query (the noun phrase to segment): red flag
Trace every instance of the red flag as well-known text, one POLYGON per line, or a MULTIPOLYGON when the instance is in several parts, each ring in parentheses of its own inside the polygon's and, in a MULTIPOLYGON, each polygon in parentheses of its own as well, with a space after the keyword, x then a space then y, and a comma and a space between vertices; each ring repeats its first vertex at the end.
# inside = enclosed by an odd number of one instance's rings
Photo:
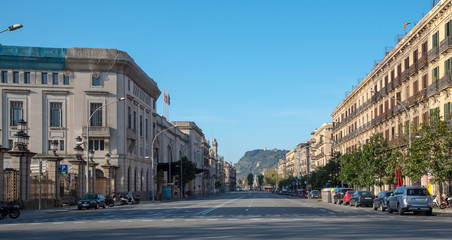
POLYGON ((411 23, 404 23, 404 27, 403 30, 405 31, 406 30, 406 26, 411 23))

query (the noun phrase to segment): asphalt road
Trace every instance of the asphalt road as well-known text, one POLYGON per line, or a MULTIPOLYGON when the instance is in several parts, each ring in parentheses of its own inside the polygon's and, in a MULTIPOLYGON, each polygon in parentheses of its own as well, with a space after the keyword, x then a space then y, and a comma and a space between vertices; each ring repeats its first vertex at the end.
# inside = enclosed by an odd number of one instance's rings
POLYGON ((96 238, 127 239, 198 239, 202 238, 217 239, 231 238, 242 239, 319 239, 419 239, 452 239, 452 218, 448 216, 431 216, 407 214, 402 216, 375 211, 370 208, 358 208, 324 203, 316 201, 272 194, 263 192, 235 192, 219 196, 183 201, 148 203, 95 210, 53 211, 24 211, 18 219, 5 219, 0 221, 0 239, 92 239, 96 238))

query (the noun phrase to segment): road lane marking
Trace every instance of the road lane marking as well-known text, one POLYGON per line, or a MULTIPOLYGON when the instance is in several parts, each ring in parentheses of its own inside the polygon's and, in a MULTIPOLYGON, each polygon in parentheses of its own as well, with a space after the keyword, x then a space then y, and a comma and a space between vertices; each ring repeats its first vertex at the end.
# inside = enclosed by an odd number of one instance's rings
POLYGON ((235 219, 228 219, 226 220, 233 221, 237 221, 241 219, 233 218, 235 219))
POLYGON ((119 222, 124 223, 129 223, 133 221, 129 220, 122 220, 119 222))
POLYGON ((218 221, 218 219, 206 219, 206 221, 218 221))
POLYGON ((52 224, 56 225, 63 224, 65 223, 63 222, 53 222, 52 224))
POLYGON ((154 220, 150 219, 143 219, 142 222, 152 222, 154 220))
POLYGON ((186 219, 185 221, 190 222, 194 222, 198 220, 196 219, 186 219))
POLYGON ((172 219, 165 219, 162 221, 167 222, 173 222, 176 220, 172 219))
POLYGON ((87 223, 82 221, 81 221, 72 222, 75 224, 82 224, 87 223))
POLYGON ((258 218, 252 218, 249 220, 254 221, 260 221, 262 219, 258 218))

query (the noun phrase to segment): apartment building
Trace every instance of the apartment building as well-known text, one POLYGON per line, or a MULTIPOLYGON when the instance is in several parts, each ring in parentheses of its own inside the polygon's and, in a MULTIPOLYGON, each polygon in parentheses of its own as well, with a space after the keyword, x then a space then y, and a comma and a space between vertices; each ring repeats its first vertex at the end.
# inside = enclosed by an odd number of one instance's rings
POLYGON ((316 168, 321 167, 326 165, 330 159, 333 153, 333 144, 331 140, 333 139, 332 134, 333 127, 333 123, 323 123, 320 127, 311 133, 312 137, 311 138, 311 149, 314 161, 314 167, 316 168))
MULTIPOLYGON (((393 146, 404 142, 402 137, 405 133, 407 125, 411 124, 414 133, 421 123, 427 121, 431 110, 439 109, 441 116, 450 122, 452 109, 452 72, 452 2, 448 0, 442 0, 416 24, 410 32, 404 37, 399 39, 397 44, 384 58, 344 100, 335 108, 331 115, 333 122, 333 139, 337 144, 333 150, 344 153, 349 152, 361 144, 365 144, 374 133, 381 133, 393 146)), ((427 179, 423 178, 421 183, 427 185, 427 179)))

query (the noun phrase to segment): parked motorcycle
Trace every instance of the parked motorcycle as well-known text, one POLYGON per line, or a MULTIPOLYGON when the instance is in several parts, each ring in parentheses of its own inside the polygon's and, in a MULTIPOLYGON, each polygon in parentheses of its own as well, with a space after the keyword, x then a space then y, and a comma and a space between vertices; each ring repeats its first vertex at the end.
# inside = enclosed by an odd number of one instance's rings
POLYGON ((110 197, 106 197, 105 201, 105 205, 110 207, 111 209, 114 205, 114 199, 110 197))
POLYGON ((451 206, 452 197, 451 197, 448 195, 446 195, 444 199, 443 200, 443 201, 440 206, 441 209, 450 208, 451 206))
POLYGON ((433 195, 433 207, 435 208, 440 206, 440 201, 437 195, 433 195))
POLYGON ((120 203, 121 205, 132 204, 138 204, 140 203, 140 199, 139 195, 133 194, 133 192, 130 192, 125 196, 122 195, 120 198, 120 203))
POLYGON ((10 218, 15 219, 19 217, 20 215, 19 205, 15 205, 7 206, 0 205, 0 219, 2 219, 6 217, 8 215, 10 218))

